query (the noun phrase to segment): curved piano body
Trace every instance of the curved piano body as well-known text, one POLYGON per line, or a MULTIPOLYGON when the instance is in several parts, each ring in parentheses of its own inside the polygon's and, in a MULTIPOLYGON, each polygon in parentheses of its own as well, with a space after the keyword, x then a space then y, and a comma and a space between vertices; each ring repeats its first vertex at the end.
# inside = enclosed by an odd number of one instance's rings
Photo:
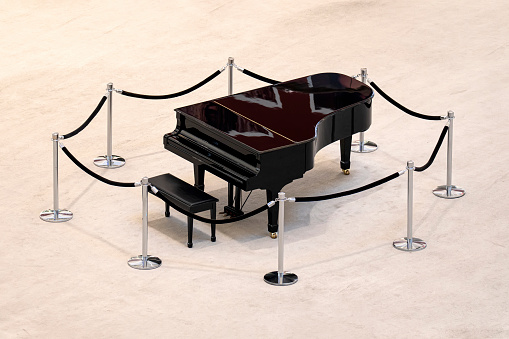
MULTIPOLYGON (((336 73, 321 73, 176 109, 177 125, 175 131, 164 136, 164 145, 166 149, 192 162, 195 167, 195 186, 203 188, 205 170, 243 190, 266 189, 268 201, 274 200, 285 185, 300 177, 314 166, 314 156, 320 149, 340 139, 341 157, 341 169, 350 169, 350 151, 352 135, 367 130, 371 124, 371 108, 373 93, 371 88, 351 77, 336 73)), ((268 211, 268 232, 277 232, 277 205, 268 211)), ((233 202, 231 196, 227 204, 231 209, 233 202)))

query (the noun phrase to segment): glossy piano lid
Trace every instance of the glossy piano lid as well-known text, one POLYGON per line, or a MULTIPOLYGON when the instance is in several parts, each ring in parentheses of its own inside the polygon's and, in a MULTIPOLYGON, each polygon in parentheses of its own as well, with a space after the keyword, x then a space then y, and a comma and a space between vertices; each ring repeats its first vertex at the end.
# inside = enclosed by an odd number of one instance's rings
POLYGON ((214 128, 234 139, 256 150, 261 152, 298 143, 315 138, 315 129, 319 122, 329 115, 359 104, 369 99, 374 95, 370 87, 357 80, 345 75, 336 73, 322 73, 248 91, 217 99, 176 109, 180 113, 198 120, 202 123, 214 128))

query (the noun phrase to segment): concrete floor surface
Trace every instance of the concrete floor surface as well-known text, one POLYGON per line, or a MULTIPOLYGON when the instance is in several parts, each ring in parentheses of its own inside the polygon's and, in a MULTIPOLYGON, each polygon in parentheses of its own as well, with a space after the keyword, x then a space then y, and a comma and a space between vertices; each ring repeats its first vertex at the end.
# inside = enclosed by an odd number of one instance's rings
MULTIPOLYGON (((507 170, 509 31, 509 4, 504 1, 337 1, 150 1, 19 1, 0 1, 0 107, 2 192, 0 196, 0 338, 258 338, 272 336, 287 338, 389 338, 403 335, 418 338, 509 338, 509 296, 507 170), (38 213, 52 206, 52 132, 68 133, 85 121, 104 94, 108 81, 116 88, 144 94, 166 94, 188 88, 224 66, 231 55, 237 65, 267 77, 283 81, 326 71, 357 75, 362 67, 368 68, 369 78, 404 106, 429 115, 445 115, 449 109, 455 111, 453 183, 468 191, 462 199, 448 200, 436 198, 430 190, 446 183, 446 152, 443 146, 431 168, 414 176, 414 235, 425 240, 429 247, 418 253, 403 253, 392 248, 392 240, 406 235, 406 175, 369 191, 331 201, 286 204, 285 268, 299 275, 298 283, 289 287, 274 287, 263 282, 263 274, 277 269, 277 242, 268 236, 264 214, 233 224, 218 226, 217 243, 210 242, 209 226, 195 222, 194 249, 186 248, 186 218, 175 211, 170 219, 164 217, 164 203, 151 196, 149 200, 149 252, 163 259, 161 268, 151 271, 133 270, 125 262, 141 252, 141 188, 116 188, 97 181, 78 169, 61 151, 59 163, 59 207, 71 210, 75 217, 67 223, 44 223, 38 213)), ((193 183, 192 164, 163 149, 162 136, 176 127, 174 108, 227 95, 227 72, 191 94, 170 100, 150 101, 113 94, 113 151, 127 159, 125 167, 113 170, 94 168, 92 158, 106 153, 106 106, 82 133, 63 142, 73 154, 95 172, 113 180, 131 182, 168 172, 193 183)), ((373 122, 365 137, 376 142, 380 149, 370 154, 352 154, 352 174, 340 174, 338 142, 326 147, 315 156, 315 168, 283 189, 289 197, 331 193, 362 186, 405 168, 406 162, 413 159, 418 167, 427 161, 445 122, 419 120, 405 114, 376 94, 373 105, 373 122)), ((224 182, 208 174, 205 189, 225 204, 227 190, 224 182)), ((234 93, 266 85, 235 71, 234 93)), ((264 191, 254 191, 244 207, 247 212, 264 204, 264 191)))

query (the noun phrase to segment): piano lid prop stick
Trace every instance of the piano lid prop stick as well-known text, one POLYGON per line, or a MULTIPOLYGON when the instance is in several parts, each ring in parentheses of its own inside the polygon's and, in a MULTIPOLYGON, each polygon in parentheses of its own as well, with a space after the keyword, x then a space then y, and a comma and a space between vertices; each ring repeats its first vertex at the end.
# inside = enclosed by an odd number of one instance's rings
POLYGON ((73 215, 71 211, 64 209, 59 209, 58 184, 58 142, 60 138, 59 133, 52 133, 53 151, 53 209, 49 209, 45 210, 40 213, 40 217, 43 221, 50 222, 64 222, 72 219, 73 215))
POLYGON ((438 197, 448 199, 452 199, 461 197, 465 195, 465 190, 456 186, 452 185, 452 154, 453 132, 453 128, 454 112, 450 110, 447 115, 447 119, 449 120, 448 138, 447 157, 447 178, 446 185, 439 186, 433 190, 433 194, 438 197))
POLYGON ((107 83, 107 98, 108 104, 107 108, 108 112, 107 117, 107 154, 104 156, 99 156, 94 159, 94 164, 99 167, 104 168, 109 168, 111 169, 120 167, 125 164, 125 159, 119 156, 112 154, 112 98, 114 89, 112 83, 107 83))
POLYGON ((393 247, 399 250, 411 252, 414 251, 418 251, 426 248, 426 243, 422 240, 417 238, 413 238, 412 230, 413 210, 413 175, 415 168, 414 161, 407 161, 408 179, 407 206, 407 236, 404 238, 398 239, 393 242, 393 247))
POLYGON ((273 285, 282 286, 292 285, 298 281, 297 275, 292 273, 284 272, 284 209, 284 205, 285 201, 296 201, 291 198, 286 198, 284 192, 279 192, 277 200, 279 205, 279 213, 278 220, 279 218, 278 237, 278 271, 275 271, 268 273, 264 276, 264 281, 269 284, 273 285))
POLYGON ((145 270, 149 270, 154 269, 160 267, 162 261, 157 257, 147 255, 148 251, 148 185, 149 187, 148 177, 143 177, 141 181, 142 189, 142 251, 142 255, 135 256, 128 260, 128 265, 134 269, 145 270))
MULTIPOLYGON (((352 146, 351 150, 352 152, 361 153, 369 153, 375 151, 377 148, 377 144, 371 141, 365 141, 364 136, 364 132, 360 132, 359 135, 359 140, 357 141, 352 142, 352 146)), ((361 81, 365 84, 367 84, 367 68, 361 68, 361 81)))

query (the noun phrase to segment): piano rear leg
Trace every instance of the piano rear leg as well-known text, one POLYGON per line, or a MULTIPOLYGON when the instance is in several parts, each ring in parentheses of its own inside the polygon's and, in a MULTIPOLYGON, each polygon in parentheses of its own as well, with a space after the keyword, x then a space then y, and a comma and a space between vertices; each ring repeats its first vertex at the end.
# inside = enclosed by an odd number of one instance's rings
POLYGON ((193 185, 203 191, 204 189, 204 181, 205 169, 203 165, 200 165, 194 164, 194 171, 195 185, 193 185))
POLYGON ((350 173, 350 162, 351 148, 352 136, 348 137, 340 140, 340 165, 342 170, 345 175, 349 175, 350 173))

